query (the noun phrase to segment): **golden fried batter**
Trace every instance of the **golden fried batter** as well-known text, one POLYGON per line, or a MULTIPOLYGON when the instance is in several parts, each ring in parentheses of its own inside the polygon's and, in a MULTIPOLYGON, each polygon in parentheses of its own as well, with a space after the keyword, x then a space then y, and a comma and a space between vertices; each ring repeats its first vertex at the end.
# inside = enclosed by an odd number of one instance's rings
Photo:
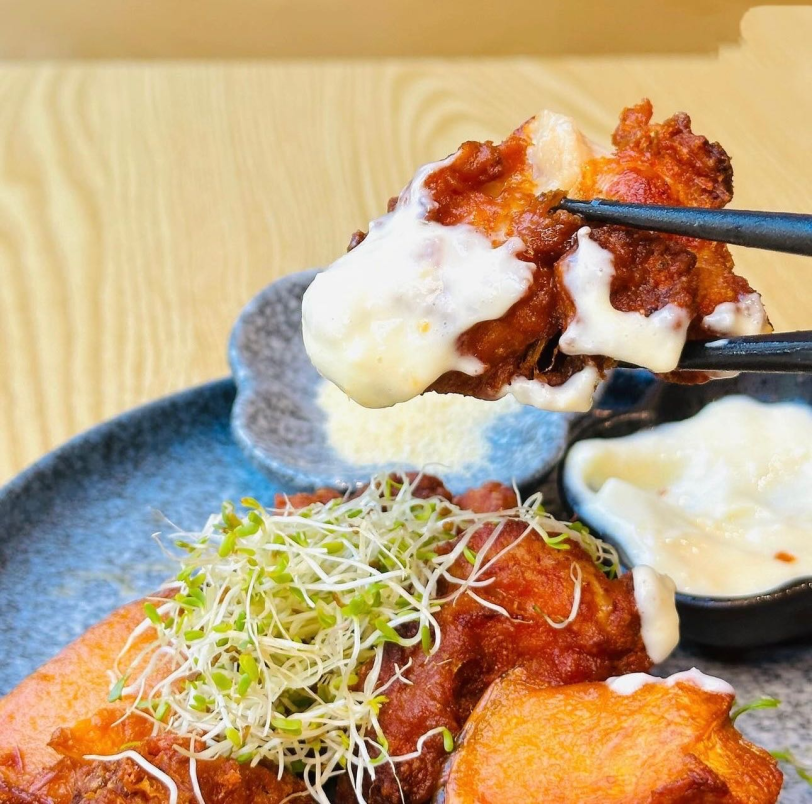
MULTIPOLYGON (((167 786, 130 758, 108 761, 89 761, 82 758, 89 754, 113 755, 126 747, 143 757, 152 765, 172 778, 178 788, 178 804, 197 804, 192 785, 189 760, 174 749, 175 744, 189 749, 188 741, 170 735, 150 736, 151 724, 142 718, 131 717, 116 725, 121 709, 104 709, 89 719, 78 723, 72 728, 58 730, 49 745, 63 756, 57 763, 28 784, 26 791, 0 786, 0 802, 29 802, 33 804, 69 804, 80 801, 92 801, 98 804, 164 804, 168 799, 167 786)), ((207 804, 278 804, 293 793, 304 790, 304 785, 295 777, 287 773, 280 780, 270 768, 245 766, 229 759, 196 762, 196 774, 202 795, 207 804)))
MULTIPOLYGON (((143 601, 136 601, 118 610, 86 632, 0 700, 0 804, 67 804, 91 800, 99 804, 166 803, 168 789, 129 758, 116 762, 86 761, 81 758, 87 754, 110 755, 130 747, 173 778, 178 787, 180 804, 194 804, 188 760, 174 750, 175 738, 170 735, 151 736, 152 722, 134 715, 115 725, 125 711, 123 706, 101 708, 109 691, 108 671, 133 630, 144 618, 143 601)), ((197 773, 207 804, 245 803, 278 804, 290 793, 305 789, 300 780, 287 772, 278 780, 276 769, 242 766, 231 760, 198 761, 197 773)), ((128 656, 133 658, 149 639, 137 641, 128 656)))
MULTIPOLYGON (((388 644, 380 679, 384 681, 405 667, 409 683, 395 682, 386 693, 389 700, 381 709, 380 722, 392 756, 414 752, 419 738, 430 729, 444 726, 457 735, 485 689, 500 675, 518 665, 551 685, 569 684, 649 669, 651 663, 640 636, 640 621, 634 599, 631 575, 610 581, 576 543, 561 551, 548 546, 536 532, 526 534, 522 523, 507 522, 486 556, 492 556, 513 545, 486 573, 495 580, 476 592, 483 599, 506 609, 508 617, 465 595, 444 606, 437 615, 443 638, 438 652, 427 658, 420 645, 410 649, 388 644), (582 573, 581 597, 576 618, 564 627, 553 627, 566 620, 572 611, 574 588, 572 573, 574 563, 582 573)), ((364 793, 369 804, 399 803, 414 804, 429 801, 434 793, 446 755, 440 735, 427 739, 420 757, 397 764, 397 780, 390 766, 378 766, 374 782, 369 780, 364 793)), ((490 483, 483 491, 466 493, 455 502, 473 502, 482 512, 516 499, 509 488, 490 483)), ((484 525, 468 543, 476 553, 493 533, 494 525, 484 525)), ((452 574, 466 579, 473 566, 462 556, 452 568, 452 574)), ((339 784, 339 802, 347 804, 355 799, 349 784, 339 784)))
MULTIPOLYGON (((434 204, 426 217, 443 225, 471 224, 498 246, 517 235, 526 246, 520 257, 537 266, 529 291, 500 318, 478 323, 461 335, 456 346, 461 354, 479 359, 485 371, 474 376, 458 371, 446 372, 431 385, 431 391, 463 393, 487 399, 497 399, 516 376, 558 386, 589 364, 602 374, 616 363, 602 355, 567 355, 558 350, 558 338, 575 316, 575 305, 561 277, 561 259, 573 251, 576 233, 585 220, 554 208, 564 193, 555 190, 540 195, 530 156, 534 135, 532 118, 500 144, 465 142, 451 160, 428 175, 424 182, 434 204)), ((646 100, 623 112, 613 138, 614 154, 585 161, 570 196, 581 198, 604 197, 622 201, 693 206, 721 207, 732 198, 732 167, 723 147, 691 132, 689 116, 679 113, 660 124, 651 124, 652 106, 646 100)), ((688 338, 703 338, 712 334, 701 322, 723 302, 737 302, 753 292, 746 280, 733 274, 733 262, 726 245, 596 224, 592 226, 592 239, 613 255, 615 273, 609 297, 615 310, 650 315, 672 303, 685 310, 690 321, 688 338)), ((354 234, 349 249, 364 241, 363 232, 354 234)), ((693 381, 697 376, 670 374, 671 379, 693 381)))
POLYGON ((485 694, 466 724, 459 746, 447 764, 438 800, 444 804, 495 804, 538 801, 553 804, 774 804, 780 791, 783 776, 769 753, 744 740, 728 718, 734 695, 709 691, 687 679, 670 685, 647 683, 631 694, 618 695, 606 684, 588 683, 552 688, 520 669, 496 681, 485 694))

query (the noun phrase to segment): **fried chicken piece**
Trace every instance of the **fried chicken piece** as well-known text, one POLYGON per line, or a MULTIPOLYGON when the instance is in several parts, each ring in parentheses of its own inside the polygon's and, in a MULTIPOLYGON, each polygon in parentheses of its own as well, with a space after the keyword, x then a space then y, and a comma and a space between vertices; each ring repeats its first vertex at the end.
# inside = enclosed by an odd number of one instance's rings
MULTIPOLYGON (((167 788, 129 758, 115 762, 82 760, 85 755, 112 755, 128 746, 171 777, 178 786, 180 804, 195 804, 189 773, 189 761, 171 747, 179 740, 169 734, 151 736, 151 722, 133 714, 114 726, 126 711, 123 706, 101 708, 108 697, 110 682, 107 674, 135 627, 144 619, 143 601, 136 601, 119 609, 86 632, 0 700, 0 804, 70 804, 91 799, 99 804, 124 804, 128 802, 167 802, 167 788)), ((278 804, 290 793, 305 790, 300 780, 287 772, 278 780, 276 769, 244 767, 228 759, 197 763, 197 772, 207 804, 250 802, 278 804)), ((149 635, 135 641, 121 663, 125 667, 150 640, 149 635)))
POLYGON ((487 513, 514 508, 518 502, 515 490, 496 481, 488 481, 479 487, 468 490, 454 497, 453 502, 461 508, 479 513, 487 513))
MULTIPOLYGON (((189 749, 189 741, 167 733, 151 737, 151 724, 142 718, 127 718, 123 724, 115 724, 122 712, 118 709, 106 709, 68 729, 59 729, 49 745, 63 755, 59 761, 32 781, 26 793, 7 790, 7 801, 27 801, 33 804, 71 804, 78 801, 92 801, 98 804, 165 804, 169 799, 168 788, 164 781, 129 757, 108 761, 82 759, 88 754, 115 755, 125 746, 172 779, 178 790, 178 804, 196 804, 189 759, 175 750, 175 745, 189 749)), ((288 773, 279 779, 275 770, 260 766, 241 765, 230 759, 198 760, 195 771, 201 793, 207 804, 279 804, 288 797, 305 789, 302 781, 288 773)), ((0 785, 0 802, 4 802, 4 791, 0 785)), ((291 800, 309 800, 308 794, 291 800)))
POLYGON ((520 669, 496 681, 482 698, 467 723, 456 748, 446 767, 436 800, 444 804, 501 804, 505 802, 540 802, 562 804, 774 804, 782 785, 782 774, 770 754, 745 740, 735 729, 729 717, 734 692, 724 683, 693 670, 664 680, 633 676, 602 683, 586 683, 553 688, 520 669))
MULTIPOLYGON (((584 224, 580 217, 550 210, 558 194, 535 196, 531 157, 536 119, 527 122, 501 145, 465 143, 452 163, 431 175, 426 182, 438 206, 430 215, 446 225, 469 223, 487 232, 496 246, 509 236, 519 236, 528 247, 526 254, 538 267, 531 290, 500 319, 478 323, 459 338, 460 351, 478 358, 488 369, 475 378, 457 372, 438 378, 431 390, 494 398, 518 375, 559 385, 590 362, 557 352, 547 353, 579 313, 561 271, 566 254, 574 247, 574 234, 584 224)), ((613 137, 614 155, 584 160, 569 196, 585 199, 601 197, 620 201, 668 205, 722 207, 732 199, 733 175, 730 159, 721 146, 693 133, 689 116, 680 112, 661 124, 652 124, 653 106, 648 100, 623 111, 613 137)), ((755 293, 746 281, 733 273, 733 263, 727 245, 634 230, 612 225, 591 225, 591 239, 612 255, 614 271, 609 297, 615 310, 649 316, 672 303, 687 312, 692 338, 707 337, 715 333, 704 321, 721 303, 735 303, 755 293)), ((602 374, 614 361, 595 361, 602 374)))
POLYGON ((720 207, 732 198, 732 167, 722 146, 692 132, 688 115, 679 113, 660 124, 651 123, 652 105, 646 100, 623 112, 613 138, 614 154, 600 156, 569 119, 545 111, 525 123, 500 144, 467 141, 447 159, 421 168, 410 185, 390 205, 390 213, 372 224, 369 236, 353 235, 349 252, 315 280, 302 301, 305 344, 316 368, 363 405, 382 408, 428 390, 496 399, 509 393, 524 403, 555 410, 588 410, 597 381, 619 361, 637 363, 677 381, 696 381, 696 374, 672 374, 686 338, 758 333, 769 326, 760 298, 743 278, 736 276, 726 245, 606 225, 585 226, 583 218, 555 209, 564 193, 580 198, 607 197, 622 201, 720 207))
MULTIPOLYGON (((4 767, 8 775, 17 780, 34 775, 59 759, 58 754, 47 745, 55 729, 89 717, 106 701, 110 687, 110 680, 107 674, 133 630, 144 618, 143 601, 136 601, 122 607, 94 626, 22 682, 12 691, 0 699, 0 775, 4 767)), ((137 641, 123 661, 134 660, 138 650, 150 642, 148 635, 141 642, 137 641)))
MULTIPOLYGON (((424 732, 443 726, 458 735, 481 695, 494 680, 511 668, 520 667, 551 685, 570 684, 649 669, 651 663, 642 639, 631 574, 611 581, 576 543, 565 550, 553 549, 535 532, 526 533, 521 522, 506 522, 484 560, 513 545, 486 573, 495 581, 475 591, 485 601, 505 608, 509 617, 465 595, 443 606, 437 616, 442 638, 438 651, 427 658, 420 645, 410 648, 387 644, 380 680, 381 684, 402 669, 409 684, 397 680, 387 691, 388 702, 381 708, 380 721, 392 757, 413 752, 424 732), (581 572, 580 601, 575 618, 564 627, 573 607, 575 566, 581 572)), ((427 739, 419 758, 396 763, 397 780, 390 765, 377 766, 375 780, 368 780, 363 793, 370 804, 401 801, 401 791, 406 804, 421 804, 430 800, 436 789, 446 754, 440 734, 427 739)), ((480 552, 495 529, 490 523, 474 534, 468 545, 476 552, 480 552)), ((473 567, 463 556, 451 568, 456 577, 467 578, 473 567)), ((345 779, 339 785, 339 801, 344 804, 354 801, 354 793, 345 779)), ((493 486, 488 491, 491 500, 499 498, 493 486)), ((503 500, 510 490, 502 488, 503 500)))

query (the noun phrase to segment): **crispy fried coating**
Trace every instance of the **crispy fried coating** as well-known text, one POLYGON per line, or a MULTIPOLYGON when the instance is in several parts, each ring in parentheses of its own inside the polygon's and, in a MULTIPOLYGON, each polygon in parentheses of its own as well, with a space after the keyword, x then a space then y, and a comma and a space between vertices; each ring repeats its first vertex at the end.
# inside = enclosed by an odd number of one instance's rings
POLYGON ((518 669, 495 682, 481 700, 468 721, 455 752, 447 764, 436 802, 443 804, 495 804, 538 801, 553 804, 774 804, 781 788, 782 775, 769 753, 744 740, 728 718, 734 695, 708 691, 686 680, 670 685, 646 683, 630 695, 619 695, 602 683, 588 683, 552 688, 518 669))
MULTIPOLYGON (((585 165, 579 182, 570 194, 577 198, 602 197, 621 201, 679 206, 724 207, 733 197, 733 172, 729 157, 721 146, 693 133, 689 116, 679 112, 661 124, 650 123, 653 113, 652 104, 646 100, 623 112, 612 140, 617 152, 611 157, 594 159, 585 165)), ((667 242, 694 255, 697 262, 693 274, 695 286, 691 291, 695 300, 691 338, 707 337, 712 334, 700 325, 701 318, 711 313, 718 304, 736 299, 754 291, 745 279, 733 273, 733 261, 726 244, 656 234, 656 239, 667 242)), ((613 294, 612 302, 621 310, 636 309, 622 304, 613 294)), ((595 230, 629 231, 616 227, 596 226, 595 230)))
MULTIPOLYGON (((0 701, 0 776, 6 769, 6 774, 18 780, 27 775, 34 775, 58 759, 57 753, 47 745, 55 729, 91 716, 106 700, 110 685, 108 673, 133 630, 144 618, 143 602, 138 601, 122 607, 94 626, 22 682, 0 701)), ((134 658, 140 645, 136 644, 128 658, 134 658)))
MULTIPOLYGON (((651 663, 640 636, 640 621, 634 599, 631 575, 610 581, 576 543, 561 551, 548 546, 536 532, 526 533, 522 523, 507 522, 488 551, 485 560, 510 547, 487 572, 494 582, 475 591, 485 601, 505 608, 509 617, 466 595, 444 606, 437 615, 443 639, 437 652, 427 658, 420 645, 410 648, 387 644, 381 676, 382 682, 404 669, 408 683, 396 681, 387 691, 388 702, 381 708, 380 721, 392 757, 415 751, 418 739, 431 728, 445 727, 457 735, 485 689, 504 672, 519 666, 551 685, 569 684, 649 669, 651 663), (582 572, 581 597, 576 618, 564 627, 555 628, 570 616, 575 589, 572 572, 575 564, 582 572)), ((404 801, 408 804, 420 804, 432 799, 446 755, 440 735, 428 739, 419 758, 397 763, 397 780, 391 766, 379 765, 374 780, 368 780, 364 794, 369 804, 404 801)), ((459 502, 470 501, 481 510, 516 499, 511 490, 491 483, 486 489, 457 498, 459 502)), ((494 524, 484 525, 468 543, 475 552, 481 550, 494 531, 494 524)), ((466 579, 473 567, 463 556, 453 565, 452 574, 466 579)), ((355 798, 348 784, 339 783, 339 803, 348 804, 355 798)))
POLYGON ((692 132, 690 116, 679 112, 660 124, 652 124, 653 108, 651 102, 646 99, 635 106, 623 110, 612 138, 616 150, 612 156, 594 159, 585 165, 580 180, 570 193, 577 198, 604 197, 636 203, 652 203, 683 206, 724 207, 733 197, 733 169, 729 158, 722 146, 692 132))
MULTIPOLYGON (((178 785, 180 804, 194 804, 188 761, 172 748, 177 740, 170 735, 151 737, 151 722, 134 715, 115 725, 125 711, 123 707, 104 707, 110 684, 107 674, 133 630, 144 618, 143 601, 137 601, 119 609, 86 632, 0 700, 0 804, 67 804, 91 800, 100 804, 167 802, 167 788, 129 759, 117 762, 83 761, 86 754, 111 755, 128 746, 170 775, 178 785)), ((218 760, 197 763, 199 781, 207 804, 251 802, 276 804, 293 792, 304 789, 299 779, 286 772, 279 780, 275 769, 246 767, 232 761, 218 760)), ((122 662, 134 657, 147 642, 137 640, 122 662)))
MULTIPOLYGON (((537 266, 528 292, 499 319, 479 322, 461 335, 457 345, 461 354, 475 357, 484 365, 484 372, 474 377, 458 371, 446 372, 429 389, 497 399, 513 378, 523 377, 558 386, 588 365, 594 365, 602 376, 616 362, 602 355, 565 355, 558 350, 558 338, 575 316, 575 306, 563 282, 561 260, 574 249, 576 232, 585 224, 583 218, 555 209, 564 191, 539 193, 532 162, 533 124, 532 118, 501 143, 465 142, 453 159, 424 180, 434 203, 428 218, 446 225, 469 224, 486 234, 496 246, 517 235, 527 247, 520 257, 537 266)), ((690 118, 682 112, 659 124, 652 124, 652 105, 647 99, 623 112, 613 138, 615 153, 586 161, 569 195, 579 198, 603 197, 631 202, 720 207, 732 198, 732 166, 722 146, 692 132, 690 118)), ((650 315, 672 303, 683 308, 690 318, 689 339, 711 336, 701 321, 723 302, 735 302, 753 292, 746 280, 734 274, 730 251, 722 244, 603 225, 592 225, 592 238, 613 255, 615 272, 609 297, 616 310, 650 315)), ((671 373, 667 378, 678 381, 695 381, 697 376, 671 373)), ((362 242, 364 233, 354 233, 350 249, 362 242)))
MULTIPOLYGON (((115 709, 106 709, 68 729, 59 729, 49 745, 64 756, 30 783, 26 792, 8 790, 7 801, 27 801, 33 804, 71 804, 78 801, 92 801, 98 804, 165 804, 169 797, 166 785, 130 758, 108 761, 87 761, 82 758, 89 754, 115 755, 125 746, 146 759, 150 764, 170 777, 178 787, 178 804, 197 804, 192 784, 189 759, 174 749, 176 745, 189 749, 189 742, 169 734, 150 736, 151 726, 144 718, 130 717, 122 724, 115 724, 122 711, 115 709)), ((229 759, 196 762, 196 775, 203 798, 209 804, 278 804, 293 793, 305 790, 300 780, 287 773, 279 780, 275 771, 261 766, 252 768, 229 759)), ((4 802, 4 792, 0 786, 0 802, 4 802)), ((309 800, 308 795, 298 800, 309 800)))

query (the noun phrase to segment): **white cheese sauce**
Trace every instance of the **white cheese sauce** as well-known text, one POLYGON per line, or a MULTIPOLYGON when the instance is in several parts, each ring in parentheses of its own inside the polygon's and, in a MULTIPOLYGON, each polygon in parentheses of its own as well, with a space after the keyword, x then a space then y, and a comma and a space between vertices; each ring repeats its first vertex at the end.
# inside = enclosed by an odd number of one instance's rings
POLYGON ((502 389, 500 396, 511 395, 522 404, 550 411, 567 412, 584 412, 590 410, 595 390, 601 378, 595 366, 588 366, 570 377, 559 386, 552 386, 547 383, 521 377, 516 377, 502 389))
POLYGON ((727 302, 717 305, 713 312, 703 318, 702 323, 706 328, 721 335, 734 336, 742 336, 755 335, 771 331, 760 295, 756 293, 742 295, 737 302, 727 302))
POLYGON ((615 694, 625 696, 632 695, 647 685, 657 685, 671 687, 678 683, 684 683, 691 684, 705 691, 717 694, 730 695, 735 695, 734 688, 727 682, 719 678, 707 675, 695 668, 674 674, 666 678, 655 677, 644 673, 633 673, 607 679, 605 683, 615 694))
POLYGON ((455 370, 474 376, 482 371, 482 364, 473 357, 462 355, 457 348, 458 337, 480 321, 498 319, 529 290, 536 265, 518 258, 525 248, 520 238, 512 238, 495 249, 488 238, 469 225, 446 226, 424 219, 434 204, 423 183, 428 175, 449 162, 452 158, 422 167, 401 197, 394 211, 370 224, 368 236, 355 248, 335 261, 328 269, 317 276, 304 295, 302 309, 304 345, 316 369, 364 407, 383 408, 418 396, 445 372, 455 370))
POLYGON ((676 368, 685 343, 690 320, 687 311, 673 304, 669 304, 648 316, 638 312, 622 312, 613 307, 610 298, 611 283, 615 273, 612 253, 600 246, 589 237, 591 230, 584 226, 577 232, 577 247, 562 259, 563 281, 575 307, 575 315, 560 338, 559 347, 563 353, 573 355, 602 355, 660 372, 667 372, 676 368))
POLYGON ((672 579, 648 566, 640 565, 632 569, 635 600, 641 622, 641 636, 648 655, 655 664, 665 660, 677 646, 679 639, 679 618, 676 608, 675 599, 676 587, 672 579))
MULTIPOLYGON (((468 224, 446 226, 425 219, 435 204, 424 184, 430 174, 453 161, 456 153, 445 160, 421 167, 392 212, 372 222, 366 239, 318 275, 303 297, 302 314, 304 343, 311 360, 320 373, 365 407, 387 407, 419 395, 445 372, 456 370, 473 376, 484 370, 479 360, 458 352, 458 337, 479 322, 501 318, 530 289, 536 265, 520 259, 525 244, 515 237, 495 249, 487 237, 468 224)), ((537 190, 567 189, 578 179, 583 163, 594 155, 592 147, 570 118, 544 111, 526 123, 524 131, 531 140, 527 153, 537 190)), ((588 410, 598 374, 590 368, 556 389, 540 381, 517 378, 503 390, 524 403, 552 410, 588 410)))
POLYGON ((621 545, 633 564, 646 564, 672 577, 679 592, 714 597, 748 596, 771 590, 812 574, 812 407, 796 403, 765 404, 744 396, 729 396, 710 404, 692 418, 621 438, 584 440, 575 444, 565 459, 564 482, 568 496, 578 513, 603 535, 621 545))

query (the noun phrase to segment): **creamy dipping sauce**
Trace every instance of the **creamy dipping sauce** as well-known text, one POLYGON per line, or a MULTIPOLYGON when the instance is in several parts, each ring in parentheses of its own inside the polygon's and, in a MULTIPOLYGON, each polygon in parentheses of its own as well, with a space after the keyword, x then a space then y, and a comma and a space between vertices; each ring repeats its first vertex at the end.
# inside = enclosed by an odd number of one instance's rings
POLYGON ((771 590, 799 578, 812 576, 812 409, 802 403, 765 404, 744 396, 731 396, 712 403, 692 418, 620 438, 584 440, 573 445, 565 461, 564 482, 571 504, 595 529, 621 546, 632 563, 649 565, 673 578, 679 592, 715 597, 747 596, 771 590))
POLYGON ((624 696, 632 695, 648 684, 652 684, 670 687, 678 683, 688 683, 708 692, 727 695, 736 695, 733 687, 727 682, 719 678, 707 675, 695 668, 674 674, 666 678, 662 678, 643 673, 633 673, 607 679, 605 683, 616 694, 624 696))
POLYGON ((641 621, 641 636, 648 655, 655 664, 664 661, 676 647, 679 641, 679 618, 676 608, 675 599, 676 587, 672 579, 645 565, 632 568, 635 601, 641 621))
POLYGON ((587 366, 558 386, 554 386, 520 376, 514 377, 510 383, 501 390, 501 397, 510 394, 520 403, 545 410, 557 412, 585 412, 590 409, 596 389, 600 381, 599 373, 594 366, 587 366))
POLYGON ((755 335, 771 331, 771 327, 768 326, 766 313, 760 295, 756 293, 740 296, 737 302, 727 302, 717 305, 712 313, 704 317, 702 323, 708 329, 721 335, 736 336, 742 336, 755 335))

